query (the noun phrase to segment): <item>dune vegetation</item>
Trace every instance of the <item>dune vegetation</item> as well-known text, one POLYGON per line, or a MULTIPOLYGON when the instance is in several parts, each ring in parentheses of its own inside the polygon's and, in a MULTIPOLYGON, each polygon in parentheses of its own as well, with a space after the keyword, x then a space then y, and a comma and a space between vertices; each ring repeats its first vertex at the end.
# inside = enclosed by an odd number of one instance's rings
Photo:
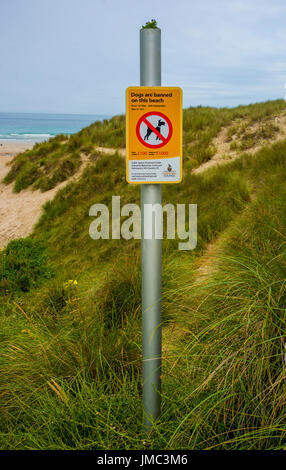
POLYGON ((96 202, 110 206, 112 195, 120 196, 122 205, 128 202, 139 203, 140 193, 138 186, 125 183, 125 161, 119 154, 98 156, 97 146, 121 149, 125 143, 124 116, 117 116, 108 121, 97 122, 70 137, 59 136, 17 156, 5 180, 18 192, 25 188, 46 190, 69 178, 80 167, 82 154, 88 155, 88 164, 79 178, 70 182, 46 205, 42 216, 30 237, 10 242, 0 253, 0 320, 1 324, 0 445, 2 449, 280 449, 286 449, 285 377, 286 267, 286 187, 286 140, 271 141, 278 131, 275 118, 286 112, 284 101, 278 100, 230 109, 192 108, 184 110, 184 175, 182 184, 163 187, 163 203, 198 204, 198 245, 194 251, 178 251, 178 240, 163 240, 163 337, 162 414, 148 437, 142 430, 141 358, 141 311, 140 240, 92 240, 89 235, 89 207, 96 202), (198 174, 191 171, 212 158, 216 151, 213 140, 223 128, 229 129, 225 138, 243 153, 233 161, 198 174), (269 143, 253 154, 247 152, 259 139, 269 143))
MULTIPOLYGON (((66 180, 76 172, 80 165, 82 158, 87 154, 92 160, 97 158, 97 147, 103 147, 119 149, 125 147, 125 116, 116 116, 109 120, 98 121, 83 129, 76 134, 69 136, 59 135, 44 143, 36 144, 32 150, 28 150, 16 157, 10 171, 3 182, 9 184, 14 181, 14 191, 19 192, 23 189, 30 187, 46 191, 54 187, 59 183, 66 180)), ((285 112, 285 102, 280 100, 246 106, 240 106, 232 109, 224 108, 219 109, 207 107, 188 108, 183 111, 183 154, 186 170, 190 170, 211 159, 216 152, 216 148, 213 144, 213 139, 223 127, 229 126, 227 138, 233 145, 241 150, 246 150, 254 146, 260 138, 270 141, 279 129, 272 121, 274 117, 285 112), (248 131, 248 127, 259 123, 259 128, 254 131, 248 131)))

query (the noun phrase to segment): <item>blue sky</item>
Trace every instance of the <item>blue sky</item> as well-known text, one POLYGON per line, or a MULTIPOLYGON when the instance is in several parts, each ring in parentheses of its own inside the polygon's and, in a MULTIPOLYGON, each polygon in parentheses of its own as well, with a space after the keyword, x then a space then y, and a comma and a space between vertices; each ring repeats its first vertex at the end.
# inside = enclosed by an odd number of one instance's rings
POLYGON ((163 0, 159 1, 115 0, 0 0, 1 21, 0 38, 0 111, 23 112, 46 112, 104 114, 110 115, 124 112, 124 89, 131 85, 139 85, 139 28, 149 19, 156 18, 162 31, 162 85, 182 86, 184 95, 184 107, 201 105, 230 106, 284 97, 286 76, 286 0, 163 0))

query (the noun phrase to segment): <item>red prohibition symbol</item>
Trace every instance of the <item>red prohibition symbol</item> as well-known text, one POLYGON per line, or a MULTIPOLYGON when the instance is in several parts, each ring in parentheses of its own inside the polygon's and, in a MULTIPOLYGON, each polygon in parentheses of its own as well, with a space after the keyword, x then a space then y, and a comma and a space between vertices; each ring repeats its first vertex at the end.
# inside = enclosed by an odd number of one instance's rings
POLYGON ((173 130, 172 125, 170 120, 167 116, 160 112, 154 110, 143 115, 139 120, 136 126, 136 134, 139 141, 145 146, 153 149, 162 147, 167 144, 170 140, 172 136, 173 130), (164 131, 164 135, 161 133, 163 127, 167 131, 164 131))

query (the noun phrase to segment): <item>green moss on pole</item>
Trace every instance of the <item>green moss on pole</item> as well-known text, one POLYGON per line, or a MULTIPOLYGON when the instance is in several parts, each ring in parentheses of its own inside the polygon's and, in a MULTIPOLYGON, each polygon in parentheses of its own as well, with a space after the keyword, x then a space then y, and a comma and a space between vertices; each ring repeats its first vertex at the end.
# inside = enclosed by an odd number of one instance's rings
POLYGON ((156 29, 157 27, 157 21, 155 19, 151 19, 151 21, 147 21, 145 25, 142 26, 142 29, 151 29, 149 28, 156 29))

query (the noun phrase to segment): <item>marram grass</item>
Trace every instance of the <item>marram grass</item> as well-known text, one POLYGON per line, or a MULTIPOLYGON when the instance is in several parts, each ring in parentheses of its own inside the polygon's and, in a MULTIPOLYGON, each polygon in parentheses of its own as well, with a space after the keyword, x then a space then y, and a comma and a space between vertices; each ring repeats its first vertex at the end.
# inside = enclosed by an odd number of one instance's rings
MULTIPOLYGON (((99 164, 90 165, 78 181, 67 186, 48 204, 31 238, 45 247, 54 276, 28 292, 1 296, 0 313, 1 330, 0 429, 0 445, 2 449, 248 449, 286 449, 285 384, 285 325, 286 288, 285 211, 286 143, 284 141, 260 150, 255 156, 244 155, 232 163, 200 175, 192 175, 187 171, 181 186, 169 188, 164 197, 166 201, 198 203, 198 248, 193 252, 177 252, 177 240, 164 241, 163 300, 163 328, 166 340, 163 347, 162 396, 162 413, 148 439, 142 430, 140 274, 140 241, 114 241, 96 243, 88 238, 88 208, 95 202, 110 203, 111 194, 120 194, 124 202, 138 202, 138 190, 124 183, 124 162, 118 157, 103 156, 99 164)), ((250 108, 253 120, 262 119, 271 108, 276 113, 278 102, 250 108)), ((198 109, 198 120, 203 117, 198 109)))

